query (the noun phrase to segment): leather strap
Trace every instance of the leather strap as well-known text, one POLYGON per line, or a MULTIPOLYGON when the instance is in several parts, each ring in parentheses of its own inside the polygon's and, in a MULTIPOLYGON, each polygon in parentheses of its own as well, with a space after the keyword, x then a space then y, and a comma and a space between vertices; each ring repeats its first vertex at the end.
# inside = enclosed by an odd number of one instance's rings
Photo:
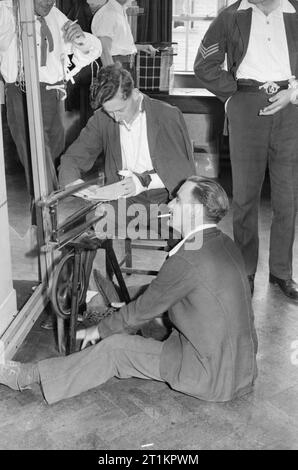
POLYGON ((148 187, 150 184, 152 180, 151 176, 149 175, 156 173, 156 171, 154 170, 149 170, 151 171, 147 171, 140 174, 135 172, 133 173, 137 176, 141 183, 143 187, 148 187))

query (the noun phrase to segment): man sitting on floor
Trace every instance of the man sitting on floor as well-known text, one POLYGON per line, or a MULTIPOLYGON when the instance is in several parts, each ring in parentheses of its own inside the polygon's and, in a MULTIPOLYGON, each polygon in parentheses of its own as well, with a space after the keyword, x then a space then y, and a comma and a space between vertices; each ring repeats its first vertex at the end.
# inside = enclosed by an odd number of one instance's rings
POLYGON ((180 188, 175 199, 169 203, 170 222, 185 237, 169 254, 158 275, 138 299, 122 306, 119 310, 93 327, 78 331, 77 338, 82 340, 82 350, 68 356, 46 359, 34 364, 7 363, 0 366, 0 382, 16 390, 24 389, 34 382, 40 383, 46 401, 50 404, 65 398, 71 397, 102 384, 112 377, 125 378, 134 377, 164 381, 174 390, 208 401, 227 401, 247 393, 252 389, 257 373, 256 359, 257 343, 249 286, 243 261, 240 252, 232 240, 215 226, 228 211, 228 198, 222 187, 214 181, 195 176, 188 178, 180 188), (123 332, 127 326, 137 326, 162 315, 166 310, 173 325, 172 333, 164 342, 135 335, 128 335, 123 332), (94 345, 85 349, 89 342, 94 345))

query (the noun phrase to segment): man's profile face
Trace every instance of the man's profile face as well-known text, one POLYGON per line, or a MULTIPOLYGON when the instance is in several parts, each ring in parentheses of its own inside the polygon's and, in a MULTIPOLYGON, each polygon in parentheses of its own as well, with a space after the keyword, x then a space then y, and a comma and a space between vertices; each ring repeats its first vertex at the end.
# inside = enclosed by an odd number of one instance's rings
POLYGON ((173 229, 179 232, 184 236, 192 230, 197 226, 203 223, 202 216, 202 205, 194 201, 192 194, 193 189, 196 184, 190 181, 186 181, 180 188, 177 193, 176 197, 168 204, 169 211, 171 215, 169 222, 169 225, 173 227, 173 229))
POLYGON ((134 101, 133 95, 132 95, 125 99, 122 94, 120 90, 118 90, 115 96, 111 99, 107 101, 103 104, 103 108, 107 114, 109 114, 114 120, 120 124, 124 121, 128 124, 131 120, 133 115, 134 101))
POLYGON ((44 17, 48 15, 53 6, 54 6, 55 0, 34 0, 34 11, 37 16, 41 16, 44 17))

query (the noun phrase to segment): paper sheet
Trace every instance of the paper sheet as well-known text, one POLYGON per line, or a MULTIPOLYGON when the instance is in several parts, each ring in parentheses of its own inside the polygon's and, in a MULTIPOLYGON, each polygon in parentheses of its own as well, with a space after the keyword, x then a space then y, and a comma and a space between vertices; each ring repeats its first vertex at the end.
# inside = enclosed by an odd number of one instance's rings
POLYGON ((95 201, 95 200, 100 201, 105 201, 116 200, 120 197, 124 196, 123 186, 120 181, 112 184, 101 187, 97 185, 92 185, 86 188, 85 188, 78 191, 73 195, 82 198, 86 200, 95 201))

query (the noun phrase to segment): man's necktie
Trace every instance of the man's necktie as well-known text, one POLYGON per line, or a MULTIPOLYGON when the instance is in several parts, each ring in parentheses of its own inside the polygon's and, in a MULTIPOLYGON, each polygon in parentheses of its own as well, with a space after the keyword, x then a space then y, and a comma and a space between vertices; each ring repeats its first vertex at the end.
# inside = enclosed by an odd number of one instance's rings
POLYGON ((47 57, 47 48, 49 45, 49 52, 52 52, 54 48, 53 36, 44 18, 45 17, 38 17, 39 22, 40 20, 41 26, 40 30, 41 40, 41 59, 40 63, 42 67, 46 65, 47 57))

